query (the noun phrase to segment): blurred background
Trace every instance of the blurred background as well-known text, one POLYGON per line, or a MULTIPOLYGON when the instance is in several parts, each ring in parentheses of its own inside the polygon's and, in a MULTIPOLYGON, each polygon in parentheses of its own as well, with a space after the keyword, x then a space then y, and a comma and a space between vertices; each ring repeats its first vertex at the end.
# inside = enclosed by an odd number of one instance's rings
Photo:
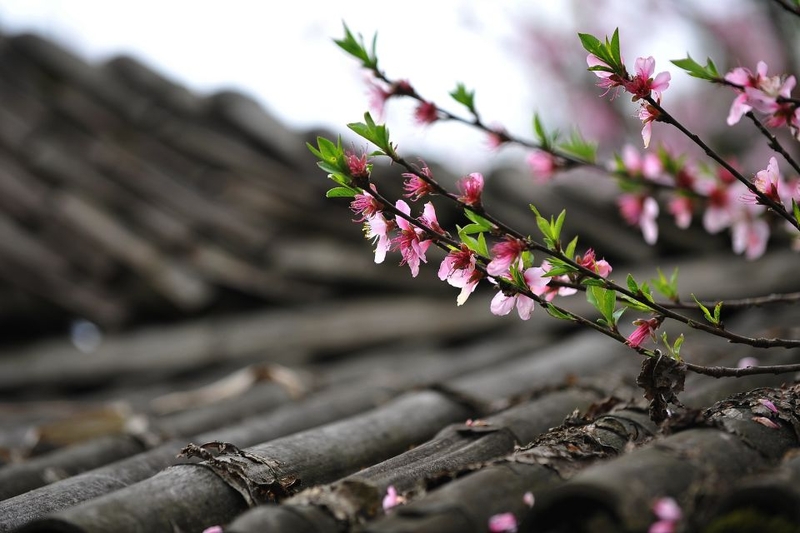
MULTIPOLYGON (((331 40, 342 36, 342 22, 368 39, 377 31, 380 62, 389 78, 408 79, 428 99, 456 112, 447 95, 459 81, 474 89, 484 121, 530 139, 532 114, 537 111, 550 129, 579 127, 587 138, 599 140, 601 157, 607 159, 626 142, 641 147, 636 107, 625 98, 600 98, 576 35, 579 31, 603 36, 620 27, 624 57, 655 56, 657 71, 670 70, 673 79, 664 104, 727 155, 733 155, 746 168, 763 169, 768 149, 743 127, 727 128, 725 119, 733 94, 682 75, 668 59, 711 56, 722 71, 765 58, 774 74, 797 66, 796 32, 783 26, 773 2, 639 2, 633 10, 628 2, 409 1, 396 10, 369 1, 288 3, 278 11, 239 0, 224 3, 177 1, 100 2, 85 0, 6 0, 0 3, 0 125, 0 343, 14 344, 79 332, 94 346, 102 332, 221 313, 326 300, 384 290, 437 291, 433 273, 415 284, 393 265, 376 266, 343 205, 322 199, 326 183, 303 144, 321 131, 348 136, 345 123, 359 120, 369 106, 365 74, 331 40)), ((534 187, 520 148, 490 149, 484 134, 456 124, 414 125, 413 102, 391 101, 385 118, 399 147, 409 158, 422 157, 441 170, 444 183, 473 170, 496 175, 497 209, 512 198, 536 196, 546 211, 548 198, 577 198, 559 190, 560 184, 534 187)), ((606 254, 615 259, 709 248, 691 245, 693 233, 664 231, 660 248, 641 247, 637 230, 618 229, 613 206, 602 206, 616 191, 595 178, 594 203, 581 203, 578 212, 597 210, 608 223, 596 236, 609 241, 606 254)), ((668 128, 656 126, 653 143, 699 155, 668 128)), ((709 249, 729 249, 727 236, 709 249)))

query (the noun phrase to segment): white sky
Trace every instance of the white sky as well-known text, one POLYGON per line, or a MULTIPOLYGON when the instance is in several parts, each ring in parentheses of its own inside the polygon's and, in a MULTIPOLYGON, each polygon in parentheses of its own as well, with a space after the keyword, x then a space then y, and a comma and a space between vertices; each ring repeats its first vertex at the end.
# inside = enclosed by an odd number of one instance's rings
MULTIPOLYGON (((252 96, 287 125, 299 128, 323 125, 338 133, 346 133, 345 123, 361 120, 368 107, 365 80, 356 62, 335 46, 331 39, 343 36, 342 21, 368 39, 377 31, 380 63, 390 78, 408 78, 423 95, 453 111, 461 110, 446 94, 460 81, 476 90, 478 107, 485 121, 503 124, 512 132, 529 137, 532 112, 547 105, 535 102, 530 67, 519 68, 523 53, 515 43, 518 21, 528 19, 558 21, 563 15, 560 1, 474 0, 405 0, 402 4, 372 0, 312 0, 275 3, 249 0, 228 0, 224 2, 177 0, 106 1, 102 0, 3 0, 0 4, 0 30, 7 32, 34 31, 63 44, 90 61, 101 61, 119 52, 135 56, 161 73, 203 95, 224 88, 238 89, 252 96)), ((385 119, 404 156, 433 156, 462 173, 487 169, 492 164, 484 136, 461 125, 445 124, 422 129, 413 125, 410 106, 394 100, 385 119)), ((682 57, 685 51, 682 44, 665 58, 682 57)))
MULTIPOLYGON (((225 88, 239 89, 260 101, 283 122, 296 127, 324 126, 344 134, 346 123, 360 120, 368 108, 366 88, 356 62, 335 46, 331 39, 343 36, 342 21, 368 39, 377 31, 379 58, 389 77, 410 78, 421 92, 435 101, 449 104, 447 94, 458 80, 479 88, 478 99, 487 118, 502 111, 492 109, 492 102, 525 101, 531 96, 522 75, 498 36, 509 31, 508 25, 516 10, 514 1, 474 2, 463 0, 405 0, 399 10, 390 3, 372 0, 263 2, 232 0, 224 2, 173 0, 140 0, 133 2, 82 0, 4 0, 0 6, 0 28, 5 32, 35 31, 66 46, 90 61, 100 61, 118 53, 133 54, 158 71, 202 94, 225 88)), ((390 106, 386 119, 401 148, 431 152, 462 160, 464 169, 488 156, 482 136, 456 125, 421 130, 411 124, 410 109, 401 104, 390 106), (456 134, 457 143, 444 138, 456 134)), ((526 127, 530 122, 530 111, 496 119, 521 120, 526 127)))

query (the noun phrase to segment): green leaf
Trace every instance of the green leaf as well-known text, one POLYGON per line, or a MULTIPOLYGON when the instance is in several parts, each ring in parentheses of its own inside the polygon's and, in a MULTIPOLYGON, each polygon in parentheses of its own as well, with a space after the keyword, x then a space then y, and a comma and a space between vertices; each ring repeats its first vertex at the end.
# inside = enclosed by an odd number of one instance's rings
POLYGON ((579 38, 583 46, 586 51, 593 54, 601 59, 605 52, 605 48, 602 42, 591 34, 578 33, 579 38))
POLYGON ((569 258, 574 258, 575 256, 575 250, 578 242, 578 238, 576 235, 570 242, 564 252, 564 255, 569 258))
POLYGON ((326 196, 328 198, 333 198, 352 197, 356 195, 359 191, 350 187, 341 186, 339 187, 335 187, 327 191, 326 196))
POLYGON ((533 124, 533 129, 539 144, 542 148, 547 149, 550 147, 550 140, 543 126, 540 118, 538 113, 534 113, 533 124))
POLYGON ((612 67, 622 64, 621 54, 620 50, 619 33, 618 27, 617 29, 616 27, 610 43, 607 42, 606 46, 611 56, 613 62, 611 63, 612 67))
POLYGON ((569 315, 556 308, 553 304, 546 304, 545 309, 548 313, 555 318, 565 320, 573 320, 573 318, 569 315))
POLYGON ((482 231, 492 231, 494 228, 494 224, 485 218, 479 215, 473 211, 469 209, 464 209, 464 215, 475 225, 482 231))
POLYGON ((594 163, 596 159, 597 147, 598 147, 597 143, 586 141, 577 130, 573 131, 568 140, 561 143, 558 148, 562 151, 572 155, 588 163, 594 163))
POLYGON ((554 225, 551 221, 552 234, 555 241, 559 241, 560 239, 561 232, 566 215, 566 211, 567 210, 563 209, 558 216, 554 225))
POLYGON ((473 113, 475 112, 474 101, 474 91, 468 91, 463 83, 458 83, 456 89, 449 93, 452 98, 459 103, 465 106, 469 111, 473 113))
POLYGON ((714 311, 714 315, 712 315, 709 309, 702 303, 692 293, 692 297, 701 310, 706 320, 710 323, 716 326, 719 325, 719 316, 721 308, 722 302, 721 302, 716 306, 714 311))
POLYGON ((604 42, 589 34, 578 33, 578 35, 585 50, 594 55, 608 66, 608 68, 600 66, 592 67, 588 69, 594 71, 599 70, 622 74, 624 67, 622 63, 620 48, 619 32, 617 27, 612 35, 611 41, 606 37, 604 42))
POLYGON ((394 153, 394 149, 389 142, 389 134, 388 130, 384 124, 376 124, 372 118, 369 112, 364 115, 365 123, 351 123, 347 125, 349 129, 378 147, 385 152, 380 155, 390 155, 394 153))
POLYGON ((610 326, 615 324, 616 291, 593 285, 588 287, 586 293, 587 297, 587 301, 597 309, 605 320, 606 325, 610 326))
POLYGON ((792 208, 795 219, 800 223, 800 207, 797 202, 793 197, 792 202, 792 208))
POLYGON ((373 69, 377 69, 377 59, 375 54, 377 34, 374 35, 372 42, 372 54, 368 54, 363 42, 363 38, 360 34, 357 40, 345 23, 343 23, 345 34, 344 38, 339 40, 334 39, 334 42, 343 50, 357 59, 359 59, 364 67, 373 69))
POLYGON ((626 280, 629 291, 635 294, 638 294, 640 289, 633 276, 629 273, 627 276, 626 280))
POLYGON ((632 309, 638 311, 645 312, 652 311, 652 309, 638 301, 631 298, 623 294, 619 296, 623 300, 623 304, 632 309))
POLYGON ((707 57, 707 62, 705 66, 703 66, 698 63, 687 54, 687 57, 683 59, 671 60, 672 63, 686 72, 689 76, 710 81, 718 81, 720 77, 715 65, 711 59, 707 57))
POLYGON ((665 277, 661 269, 657 269, 658 274, 658 278, 652 279, 651 282, 654 288, 660 293, 672 301, 676 301, 678 299, 677 286, 677 277, 678 269, 676 266, 669 280, 665 277))

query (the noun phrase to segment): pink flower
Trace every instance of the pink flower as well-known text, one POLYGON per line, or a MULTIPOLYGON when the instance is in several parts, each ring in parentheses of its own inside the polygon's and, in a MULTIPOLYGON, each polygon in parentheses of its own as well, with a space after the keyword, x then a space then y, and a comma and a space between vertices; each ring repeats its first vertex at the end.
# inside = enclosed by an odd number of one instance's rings
POLYGON ((662 92, 668 88, 671 77, 668 72, 661 72, 654 78, 651 77, 654 71, 655 61, 652 56, 645 58, 637 58, 634 66, 636 74, 628 81, 624 83, 625 89, 632 94, 634 101, 651 96, 655 99, 660 99, 662 92))
MULTIPOLYGON (((508 314, 516 307, 520 318, 523 320, 528 320, 534 308, 534 300, 520 293, 507 294, 501 290, 495 296, 491 302, 490 309, 493 314, 500 316, 504 316, 508 314)), ((543 293, 547 284, 550 282, 550 278, 544 276, 545 272, 541 267, 531 267, 524 272, 523 276, 531 292, 538 295, 543 293)))
POLYGON ((569 282, 570 280, 567 275, 562 276, 550 277, 545 275, 552 267, 549 262, 544 260, 539 269, 528 269, 533 271, 531 277, 530 289, 533 293, 549 302, 553 300, 556 296, 568 296, 576 293, 577 289, 571 287, 554 285, 550 285, 551 281, 569 282))
POLYGON ((435 104, 423 100, 417 107, 414 114, 414 118, 419 125, 431 124, 439 119, 438 110, 435 104))
POLYGON ((223 533, 223 529, 222 527, 218 525, 214 525, 204 529, 202 533, 223 533))
POLYGON ((771 429, 780 429, 780 425, 774 421, 768 418, 760 416, 751 417, 753 421, 771 429))
POLYGON ((776 407, 773 402, 765 398, 761 398, 757 400, 760 404, 764 406, 769 410, 774 413, 778 413, 778 409, 776 407))
POLYGON ((748 260, 754 260, 760 257, 765 253, 768 240, 770 235, 770 231, 768 223, 761 218, 748 211, 741 211, 739 216, 733 223, 731 228, 732 236, 732 245, 733 251, 737 254, 744 254, 748 260))
POLYGON ((621 157, 624 170, 631 176, 641 176, 652 181, 658 181, 663 172, 663 166, 661 161, 656 154, 649 152, 642 156, 631 144, 626 144, 622 150, 621 157))
POLYGON ((491 251, 493 257, 486 267, 487 273, 491 276, 498 276, 506 274, 511 266, 518 262, 522 253, 526 248, 525 243, 522 241, 513 237, 506 236, 504 240, 494 244, 491 251))
POLYGON ((362 193, 356 194, 350 204, 350 209, 357 215, 361 217, 353 221, 357 222, 362 222, 381 212, 383 208, 383 204, 370 194, 366 192, 362 193))
POLYGON ((353 152, 347 150, 345 157, 351 177, 358 179, 362 179, 369 178, 371 169, 371 165, 368 158, 367 154, 365 153, 360 156, 357 155, 353 152))
POLYGON ((588 67, 604 67, 609 69, 609 71, 603 70, 596 70, 592 71, 600 80, 596 85, 607 90, 600 96, 605 96, 610 91, 616 88, 616 91, 612 95, 612 101, 618 94, 619 90, 623 85, 623 80, 619 75, 610 71, 610 66, 593 54, 589 54, 586 59, 588 67))
POLYGON ((712 234, 718 233, 732 224, 734 210, 733 195, 734 187, 721 182, 710 183, 709 181, 703 181, 697 184, 700 192, 706 195, 706 204, 705 211, 703 215, 703 226, 706 231, 712 234))
POLYGON ((659 213, 659 208, 656 200, 651 197, 645 197, 640 195, 624 194, 618 198, 617 202, 623 217, 629 225, 639 225, 642 231, 645 242, 651 245, 657 243, 658 233, 658 228, 656 220, 659 213))
POLYGON ((775 127, 792 122, 795 109, 791 103, 785 102, 778 102, 778 97, 789 98, 796 83, 794 76, 783 78, 779 76, 767 77, 767 66, 765 62, 759 60, 755 74, 745 68, 739 67, 734 69, 725 75, 725 80, 740 87, 734 88, 739 94, 732 104, 727 121, 728 125, 735 125, 744 114, 754 109, 760 112, 773 115, 767 122, 770 127, 775 127))
POLYGON ((372 239, 373 243, 377 243, 375 250, 375 263, 381 263, 385 260, 386 254, 391 249, 391 239, 389 233, 395 226, 394 222, 386 220, 382 213, 378 213, 373 216, 368 218, 364 225, 364 231, 366 239, 372 239))
POLYGON ((443 235, 446 233, 439 223, 437 217, 434 206, 431 202, 427 202, 423 208, 423 214, 418 219, 421 223, 434 232, 443 235))
POLYGON ((490 149, 495 150, 499 149, 503 145, 509 141, 509 137, 507 132, 504 128, 500 127, 493 127, 488 133, 487 142, 490 149))
MULTIPOLYGON (((767 168, 758 172, 753 180, 753 184, 759 192, 778 204, 782 204, 782 199, 779 193, 779 189, 782 190, 787 188, 785 183, 782 179, 775 156, 770 158, 767 168)), ((762 203, 753 192, 749 191, 741 198, 748 203, 762 203)), ((791 199, 789 199, 789 204, 791 203, 791 199)))
POLYGON ((638 327, 628 336, 626 343, 632 347, 640 347, 643 342, 649 337, 655 339, 655 332, 662 322, 658 317, 647 320, 637 319, 632 323, 638 327))
POLYGON ((535 500, 534 496, 532 492, 529 491, 524 493, 523 498, 523 502, 531 509, 534 505, 535 500))
POLYGON ((387 489, 386 495, 384 497, 382 501, 382 505, 384 512, 386 512, 395 507, 404 503, 405 503, 405 498, 399 495, 398 494, 394 486, 390 485, 387 489))
MULTIPOLYGON (((412 277, 416 277, 419 272, 420 262, 427 262, 425 254, 432 241, 430 240, 423 240, 425 233, 406 219, 398 215, 394 218, 400 231, 398 236, 392 240, 392 248, 400 251, 402 258, 400 265, 408 264, 411 271, 412 277)), ((398 200, 395 206, 398 210, 410 216, 410 207, 402 200, 398 200)))
POLYGON ((393 93, 374 81, 375 80, 368 80, 369 108, 376 114, 379 119, 383 117, 385 113, 385 106, 386 102, 393 94, 393 93))
POLYGON ((461 195, 458 200, 467 205, 476 207, 481 205, 481 197, 484 185, 484 179, 481 173, 476 172, 462 178, 458 181, 457 185, 461 195))
POLYGON ((518 525, 517 520, 514 514, 509 512, 496 514, 489 518, 488 528, 491 533, 516 533, 518 525))
POLYGON ((583 267, 589 270, 596 272, 601 278, 607 278, 613 269, 605 259, 596 260, 596 256, 595 251, 590 247, 583 256, 576 257, 576 262, 583 267))
POLYGON ((526 160, 530 168, 532 173, 539 183, 543 183, 552 178, 558 166, 555 157, 551 154, 542 150, 536 150, 528 155, 526 160))
POLYGON ((475 254, 464 245, 460 249, 451 251, 444 259, 441 264, 438 273, 439 278, 444 281, 445 280, 452 286, 463 289, 457 299, 457 305, 462 305, 473 291, 482 277, 482 273, 476 269, 476 259, 475 254))
POLYGON ((676 529, 678 523, 682 517, 682 512, 676 501, 672 498, 668 497, 657 499, 652 508, 654 514, 660 519, 652 524, 647 533, 673 533, 676 529))
POLYGON ((693 204, 691 198, 681 195, 679 195, 672 198, 669 204, 669 211, 674 216, 676 225, 681 229, 685 229, 690 226, 693 214, 693 204))
MULTIPOLYGON (((413 201, 417 201, 426 195, 434 193, 434 188, 430 183, 418 175, 410 172, 401 174, 402 177, 407 178, 404 182, 403 187, 406 192, 405 197, 409 198, 413 201)), ((432 174, 429 168, 423 164, 422 168, 420 169, 419 173, 432 180, 432 174)))
MULTIPOLYGON (((648 147, 651 139, 652 131, 652 122, 657 120, 660 115, 660 111, 648 103, 643 103, 638 113, 638 118, 643 122, 642 135, 644 146, 646 149, 648 147)), ((657 102, 660 106, 660 99, 657 99, 657 102)))

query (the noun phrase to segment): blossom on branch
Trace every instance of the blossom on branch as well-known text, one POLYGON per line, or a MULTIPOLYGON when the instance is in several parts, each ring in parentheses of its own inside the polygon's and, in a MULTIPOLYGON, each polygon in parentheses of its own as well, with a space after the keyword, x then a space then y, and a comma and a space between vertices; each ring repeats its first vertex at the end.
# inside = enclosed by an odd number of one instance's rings
POLYGON ((627 337, 626 344, 635 348, 640 347, 643 342, 648 338, 655 340, 655 332, 663 320, 657 317, 646 320, 638 319, 632 323, 638 327, 627 337))
POLYGON ((364 231, 366 239, 372 239, 373 243, 376 243, 375 254, 375 263, 381 263, 385 260, 386 254, 391 249, 391 238, 389 233, 395 226, 394 222, 386 219, 381 212, 367 218, 364 224, 364 231))
POLYGON ((778 102, 779 98, 791 98, 791 92, 797 82, 794 76, 783 78, 779 76, 767 77, 767 64, 763 61, 759 61, 755 73, 746 68, 740 67, 735 68, 725 75, 724 79, 730 83, 736 85, 735 89, 739 94, 732 103, 727 120, 729 126, 738 123, 743 115, 754 109, 765 114, 771 115, 767 122, 770 127, 777 127, 787 123, 791 126, 797 127, 796 112, 798 107, 788 102, 778 102))
POLYGON ((631 194, 622 194, 617 201, 621 214, 628 224, 640 226, 645 242, 651 245, 657 243, 658 233, 658 228, 656 220, 659 213, 659 208, 656 201, 653 197, 631 194))
POLYGON ((543 150, 535 150, 527 156, 526 160, 532 172, 532 173, 539 183, 547 182, 549 179, 553 177, 558 166, 556 158, 550 153, 543 150))
POLYGON ((583 267, 596 273, 603 278, 607 278, 612 270, 611 266, 605 259, 597 260, 595 251, 590 247, 583 256, 576 257, 576 263, 583 267))
POLYGON ((612 95, 612 100, 618 95, 619 89, 623 86, 624 81, 619 74, 611 72, 609 65, 593 54, 589 53, 586 59, 588 67, 604 67, 609 69, 609 70, 596 70, 592 71, 600 80, 595 84, 599 87, 607 90, 600 96, 603 97, 612 89, 616 89, 612 95))
MULTIPOLYGON (((417 201, 426 195, 434 193, 434 188, 430 183, 417 174, 410 172, 406 173, 402 173, 401 176, 406 178, 403 184, 403 187, 406 192, 405 197, 409 198, 413 201, 417 201)), ((424 163, 419 173, 432 180, 432 174, 429 168, 424 163)))
POLYGON ((623 82, 624 89, 633 95, 633 102, 651 96, 658 101, 661 97, 661 93, 668 88, 671 75, 665 71, 660 73, 653 78, 652 76, 655 68, 655 59, 651 56, 646 58, 641 57, 636 59, 634 66, 636 74, 629 80, 623 82))
POLYGON ((438 120, 439 118, 438 110, 435 104, 431 102, 423 101, 416 107, 414 114, 415 121, 421 125, 430 124, 438 120))
POLYGON ((350 204, 350 208, 356 215, 360 215, 362 217, 354 220, 356 222, 362 222, 374 216, 383 210, 383 204, 373 196, 367 192, 356 194, 350 204))
MULTIPOLYGON (((400 265, 408 264, 413 278, 419 274, 420 262, 427 262, 425 254, 432 241, 426 238, 426 233, 402 216, 398 215, 395 218, 400 234, 391 240, 392 250, 399 250, 401 254, 402 258, 400 265)), ((407 215, 410 215, 410 207, 402 200, 398 200, 395 206, 398 210, 407 215)))
MULTIPOLYGON (((519 317, 523 320, 528 320, 534 308, 534 300, 524 294, 517 292, 507 292, 500 290, 491 301, 490 308, 491 312, 496 315, 503 316, 508 314, 516 307, 519 317)), ((530 267, 523 272, 523 277, 530 291, 538 296, 545 292, 550 279, 543 268, 539 267, 530 267)))
POLYGON ((488 263, 486 268, 487 272, 490 276, 499 276, 507 274, 512 265, 516 267, 520 266, 521 253, 526 249, 525 243, 518 239, 507 235, 503 240, 492 246, 492 260, 488 263))
POLYGON ((482 174, 476 172, 462 178, 458 181, 457 186, 461 194, 457 199, 468 206, 480 207, 481 203, 481 197, 484 186, 484 178, 482 174))
MULTIPOLYGON (((783 202, 780 192, 788 189, 787 185, 783 180, 781 176, 776 158, 774 156, 770 158, 767 168, 758 172, 753 180, 753 184, 758 191, 775 203, 782 204, 783 202)), ((748 203, 762 204, 763 203, 753 192, 749 191, 743 195, 742 200, 748 203)), ((791 205, 791 194, 788 199, 788 205, 791 205)))
POLYGON ((457 299, 457 305, 462 306, 484 275, 476 268, 476 255, 463 244, 460 249, 454 250, 447 254, 440 266, 438 273, 439 279, 446 281, 452 286, 463 289, 457 299))
MULTIPOLYGON (((648 103, 643 102, 638 112, 637 116, 643 122, 643 127, 641 132, 643 140, 644 146, 646 149, 648 147, 651 139, 652 131, 652 122, 658 120, 660 113, 658 109, 648 103)), ((660 98, 656 100, 660 106, 660 98)))

